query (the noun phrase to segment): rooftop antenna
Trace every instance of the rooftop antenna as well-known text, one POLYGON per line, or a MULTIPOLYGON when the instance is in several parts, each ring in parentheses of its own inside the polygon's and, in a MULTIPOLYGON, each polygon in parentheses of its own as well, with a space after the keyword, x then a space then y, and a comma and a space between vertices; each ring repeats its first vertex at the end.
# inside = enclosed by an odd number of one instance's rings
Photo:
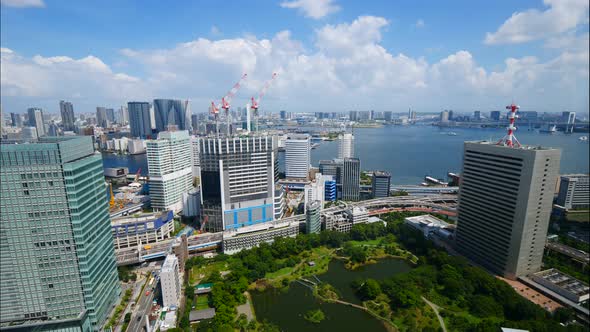
POLYGON ((521 145, 520 143, 514 135, 514 132, 517 128, 514 126, 515 120, 518 116, 515 114, 520 107, 513 102, 505 108, 510 110, 508 117, 509 121, 509 125, 507 128, 507 134, 501 139, 497 142, 497 145, 501 145, 511 147, 520 147, 521 145))

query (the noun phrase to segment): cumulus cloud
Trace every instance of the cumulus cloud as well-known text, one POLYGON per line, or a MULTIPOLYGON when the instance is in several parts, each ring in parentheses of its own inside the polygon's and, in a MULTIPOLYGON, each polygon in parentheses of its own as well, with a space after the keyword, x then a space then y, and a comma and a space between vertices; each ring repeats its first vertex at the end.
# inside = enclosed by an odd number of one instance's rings
POLYGON ((1 0, 0 2, 2 6, 13 7, 22 8, 33 7, 40 8, 45 7, 45 4, 43 0, 1 0))
POLYGON ((404 110, 408 107, 421 111, 438 111, 443 104, 458 110, 493 109, 514 97, 524 108, 542 111, 554 111, 566 107, 572 110, 586 111, 588 94, 588 48, 565 47, 576 42, 547 45, 557 48, 559 56, 544 62, 534 57, 510 58, 492 71, 480 65, 468 50, 458 50, 433 63, 387 49, 380 44, 389 21, 381 17, 363 16, 348 23, 324 26, 314 31, 314 44, 307 48, 288 31, 281 31, 269 38, 260 38, 251 35, 233 39, 213 39, 199 38, 167 48, 155 49, 124 49, 120 51, 121 61, 129 64, 129 68, 140 68, 142 76, 116 72, 95 55, 77 59, 66 56, 37 56, 26 58, 9 49, 2 49, 2 105, 18 97, 28 97, 29 103, 36 98, 51 98, 52 102, 71 96, 80 96, 80 100, 99 105, 111 100, 120 103, 133 99, 148 100, 159 97, 186 98, 191 99, 193 112, 205 112, 212 99, 218 99, 246 72, 249 78, 233 101, 233 107, 244 106, 250 97, 256 94, 273 72, 280 74, 265 97, 262 107, 270 110, 285 109, 301 111, 366 109, 387 110, 404 110))
POLYGON ((341 9, 340 7, 334 4, 332 0, 296 0, 292 1, 284 1, 279 5, 284 8, 297 9, 303 13, 307 17, 315 19, 319 19, 324 17, 341 9))
POLYGON ((580 24, 587 24, 588 20, 588 16, 589 4, 588 0, 544 0, 545 5, 550 7, 543 11, 532 9, 522 12, 516 12, 506 21, 502 24, 496 32, 486 34, 485 43, 490 45, 499 44, 514 44, 527 42, 551 37, 568 31, 573 29, 580 24))
POLYGON ((415 27, 418 28, 422 28, 426 25, 425 24, 424 20, 420 19, 418 19, 415 24, 415 27))

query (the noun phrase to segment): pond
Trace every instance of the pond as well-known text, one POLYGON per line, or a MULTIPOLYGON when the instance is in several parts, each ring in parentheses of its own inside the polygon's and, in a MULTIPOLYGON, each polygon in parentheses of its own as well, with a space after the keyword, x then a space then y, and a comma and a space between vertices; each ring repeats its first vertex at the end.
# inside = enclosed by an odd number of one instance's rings
MULTIPOLYGON (((287 290, 269 289, 263 292, 252 292, 253 304, 258 321, 268 321, 279 326, 282 331, 387 331, 383 323, 364 311, 346 305, 330 303, 323 303, 313 296, 311 289, 294 281, 287 290), (303 317, 307 311, 321 309, 325 315, 325 319, 317 324, 306 321, 303 317)), ((328 272, 318 275, 319 279, 332 285, 338 290, 343 300, 355 303, 362 303, 355 296, 350 286, 351 282, 358 278, 365 278, 384 279, 399 273, 407 272, 412 268, 402 260, 392 259, 384 259, 375 264, 368 265, 354 271, 346 270, 342 261, 336 260, 331 261, 328 272)))

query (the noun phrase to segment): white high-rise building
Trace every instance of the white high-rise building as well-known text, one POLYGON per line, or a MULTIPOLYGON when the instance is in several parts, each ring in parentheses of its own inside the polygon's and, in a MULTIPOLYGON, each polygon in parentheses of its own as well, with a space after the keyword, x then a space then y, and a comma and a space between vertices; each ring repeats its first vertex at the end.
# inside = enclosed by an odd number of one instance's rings
POLYGON ((180 279, 178 258, 172 254, 167 255, 160 272, 161 290, 162 292, 163 306, 168 308, 173 307, 178 307, 181 293, 181 288, 180 279))
POLYGON ((338 158, 341 159, 348 158, 352 158, 354 154, 354 135, 351 133, 344 133, 339 135, 339 147, 338 158))
POLYGON ((152 208, 157 211, 164 210, 172 210, 178 213, 182 208, 182 194, 192 189, 192 165, 190 139, 187 131, 166 132, 159 133, 157 140, 147 140, 147 155, 151 204, 152 208))
POLYGON ((192 176, 195 177, 200 177, 200 155, 199 150, 200 152, 199 143, 199 137, 193 136, 191 136, 191 145, 192 167, 192 176))
POLYGON ((310 167, 310 136, 306 134, 289 134, 285 141, 285 158, 286 178, 307 178, 310 167))
POLYGON ((314 178, 310 183, 305 185, 304 190, 305 204, 305 208, 306 212, 308 208, 314 201, 318 201, 323 208, 325 197, 325 177, 320 173, 316 173, 314 178))

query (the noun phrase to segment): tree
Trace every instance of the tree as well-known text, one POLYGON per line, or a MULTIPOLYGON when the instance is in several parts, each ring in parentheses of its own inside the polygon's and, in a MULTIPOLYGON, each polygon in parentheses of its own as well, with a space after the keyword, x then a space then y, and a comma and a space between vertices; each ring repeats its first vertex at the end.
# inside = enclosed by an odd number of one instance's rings
POLYGON ((553 314, 553 318, 557 321, 561 323, 565 323, 569 321, 574 318, 574 313, 573 309, 564 307, 559 307, 553 314))
POLYGON ((379 284, 376 280, 372 279, 367 279, 361 286, 358 291, 358 294, 362 300, 370 300, 375 299, 380 293, 381 295, 381 288, 379 284))
POLYGON ((503 307, 492 298, 488 296, 476 295, 471 298, 470 305, 470 312, 476 316, 481 317, 488 317, 493 316, 501 318, 505 317, 504 316, 503 307))

